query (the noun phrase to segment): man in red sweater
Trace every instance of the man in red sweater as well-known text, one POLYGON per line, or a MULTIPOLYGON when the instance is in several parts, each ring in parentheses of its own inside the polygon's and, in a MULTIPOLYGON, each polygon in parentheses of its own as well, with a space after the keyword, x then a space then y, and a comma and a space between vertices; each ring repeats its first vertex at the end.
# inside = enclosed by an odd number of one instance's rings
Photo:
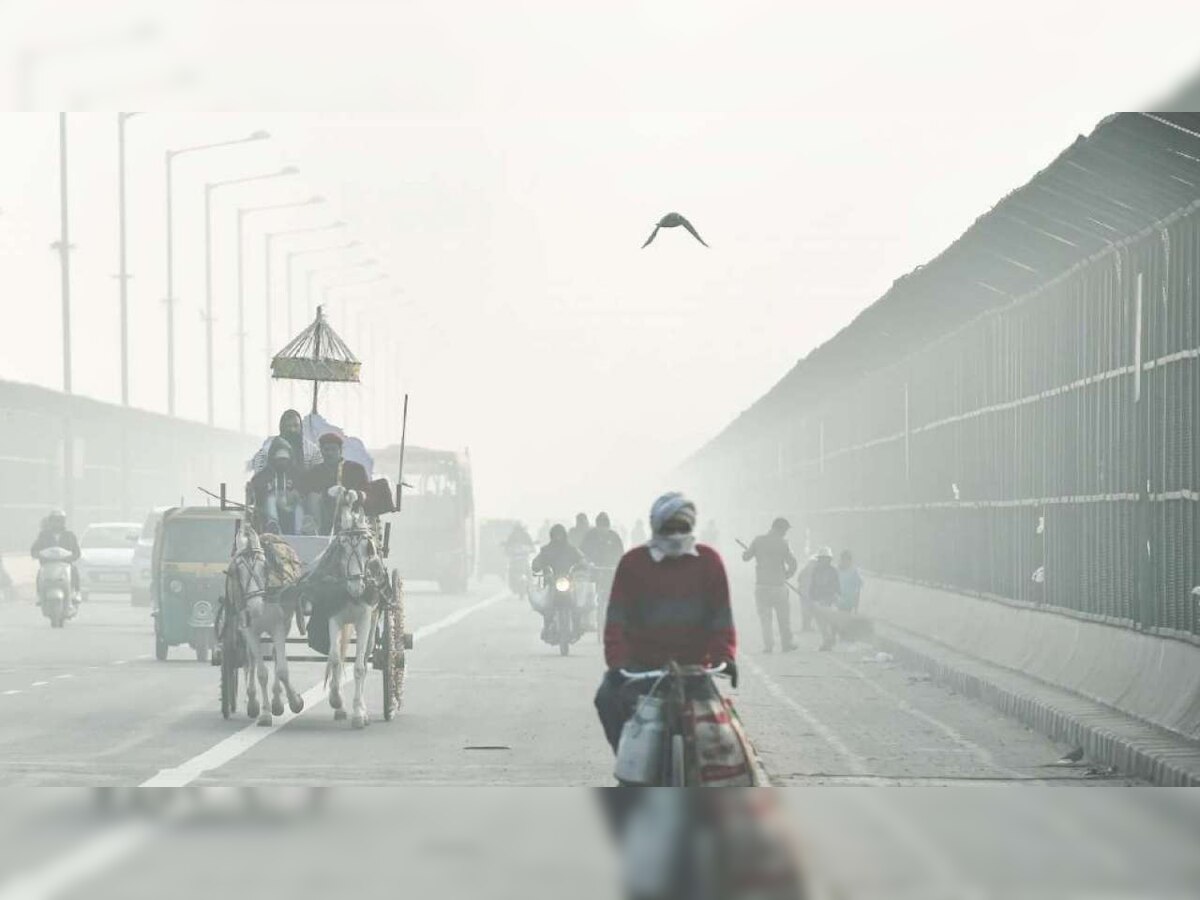
POLYGON ((623 725, 632 713, 638 690, 649 690, 649 683, 641 682, 627 688, 620 670, 654 669, 667 663, 716 665, 725 662, 735 688, 737 684, 736 653, 737 639, 732 617, 729 588, 724 565, 718 553, 710 547, 696 543, 693 533, 697 515, 694 504, 680 493, 668 493, 657 500, 651 510, 652 537, 648 543, 626 552, 616 568, 604 631, 605 655, 608 669, 594 700, 608 741, 615 752, 623 725))

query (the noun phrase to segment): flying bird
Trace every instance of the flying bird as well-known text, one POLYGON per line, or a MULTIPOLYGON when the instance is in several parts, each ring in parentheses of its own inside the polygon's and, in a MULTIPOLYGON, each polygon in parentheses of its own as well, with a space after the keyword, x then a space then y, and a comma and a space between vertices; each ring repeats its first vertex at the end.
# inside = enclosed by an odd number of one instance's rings
POLYGON ((688 220, 678 213, 672 212, 662 217, 658 222, 647 240, 642 246, 643 249, 651 243, 655 238, 660 228, 669 228, 681 226, 685 227, 700 243, 706 247, 708 246, 688 220))

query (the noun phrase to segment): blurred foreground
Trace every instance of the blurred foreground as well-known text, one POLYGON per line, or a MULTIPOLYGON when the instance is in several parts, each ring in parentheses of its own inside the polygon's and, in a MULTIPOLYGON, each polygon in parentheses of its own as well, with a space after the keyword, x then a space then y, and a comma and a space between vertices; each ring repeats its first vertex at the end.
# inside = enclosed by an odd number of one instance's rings
POLYGON ((1194 836, 1200 832, 1200 795, 1180 790, 1057 791, 812 788, 801 791, 756 790, 640 792, 506 789, 280 789, 110 790, 8 793, 0 862, 0 898, 186 898, 262 892, 304 900, 347 890, 364 899, 407 893, 425 897, 878 897, 1053 896, 1191 897, 1200 879, 1194 836))

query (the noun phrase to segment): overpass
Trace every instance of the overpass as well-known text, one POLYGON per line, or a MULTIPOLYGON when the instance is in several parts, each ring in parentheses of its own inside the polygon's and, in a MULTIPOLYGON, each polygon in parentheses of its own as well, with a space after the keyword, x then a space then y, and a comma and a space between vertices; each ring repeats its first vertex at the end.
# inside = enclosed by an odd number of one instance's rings
POLYGON ((1200 739, 1200 557, 1200 199, 1200 113, 1124 113, 1109 117, 979 219, 937 258, 902 278, 840 333, 803 359, 780 381, 681 467, 679 479, 722 519, 724 532, 755 533, 781 513, 812 543, 850 549, 875 576, 875 613, 906 631, 1093 698, 1193 739, 1200 739))
POLYGON ((202 502, 196 488, 203 485, 215 490, 220 481, 235 480, 258 442, 255 438, 203 424, 27 384, 0 380, 0 417, 7 439, 0 461, 0 549, 27 552, 41 518, 54 506, 66 508, 76 529, 97 521, 140 521, 151 507, 185 499, 188 503, 202 502))

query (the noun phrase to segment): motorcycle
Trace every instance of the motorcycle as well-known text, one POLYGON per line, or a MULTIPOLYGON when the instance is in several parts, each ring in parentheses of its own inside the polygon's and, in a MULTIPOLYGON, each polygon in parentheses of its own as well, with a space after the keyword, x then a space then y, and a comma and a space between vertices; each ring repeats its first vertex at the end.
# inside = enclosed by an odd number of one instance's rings
POLYGON ((531 576, 530 567, 531 551, 523 547, 517 547, 507 550, 508 566, 507 585, 516 598, 528 598, 531 588, 531 576))
POLYGON ((74 617, 77 611, 79 600, 78 592, 73 588, 71 552, 59 547, 49 547, 39 552, 39 569, 37 577, 37 591, 38 603, 44 615, 50 619, 52 628, 62 628, 66 620, 74 617))
POLYGON ((581 619, 582 611, 577 591, 580 572, 579 566, 566 573, 561 574, 549 569, 544 577, 546 585, 544 614, 547 620, 547 627, 543 632, 543 640, 552 645, 558 645, 561 656, 569 655, 571 645, 579 639, 583 632, 581 619))

